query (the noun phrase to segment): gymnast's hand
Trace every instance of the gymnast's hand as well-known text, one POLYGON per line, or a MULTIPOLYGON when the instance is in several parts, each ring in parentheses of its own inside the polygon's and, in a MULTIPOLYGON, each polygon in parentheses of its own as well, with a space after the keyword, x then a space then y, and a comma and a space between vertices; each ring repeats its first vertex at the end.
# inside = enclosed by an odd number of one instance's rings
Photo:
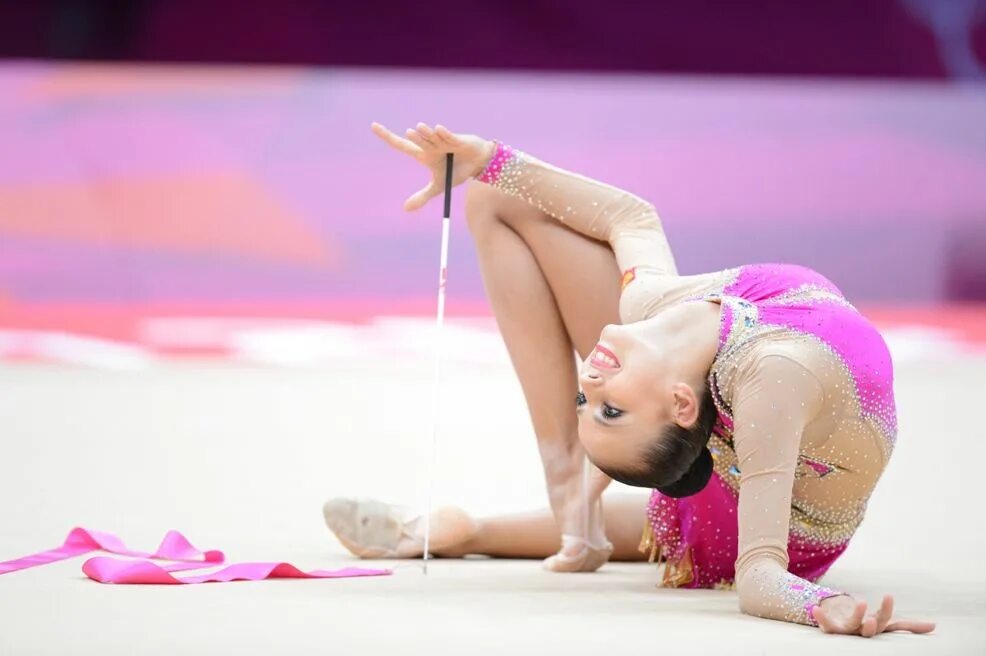
POLYGON ((860 635, 864 637, 871 637, 883 632, 906 631, 919 634, 928 633, 934 630, 935 624, 931 622, 921 621, 897 620, 893 619, 893 598, 888 595, 884 596, 880 607, 875 614, 866 615, 867 603, 845 595, 841 595, 823 600, 813 611, 813 616, 823 631, 828 633, 860 635))
POLYGON ((437 125, 434 129, 423 123, 418 123, 415 129, 407 129, 405 138, 401 138, 382 125, 374 122, 370 127, 376 135, 395 149, 409 155, 428 168, 432 177, 428 184, 405 201, 404 206, 405 211, 417 211, 431 199, 444 192, 446 153, 454 154, 452 184, 457 185, 480 173, 488 163, 495 149, 495 144, 474 135, 454 134, 442 125, 437 125))

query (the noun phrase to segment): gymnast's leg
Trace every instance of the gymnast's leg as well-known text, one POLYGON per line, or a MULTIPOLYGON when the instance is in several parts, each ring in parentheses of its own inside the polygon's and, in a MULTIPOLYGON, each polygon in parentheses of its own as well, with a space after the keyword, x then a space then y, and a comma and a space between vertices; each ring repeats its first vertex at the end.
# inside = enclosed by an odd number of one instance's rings
MULTIPOLYGON (((619 271, 609 246, 576 233, 535 207, 484 185, 471 184, 467 192, 466 217, 476 245, 485 287, 525 397, 545 467, 545 476, 556 497, 551 499, 552 511, 476 521, 458 509, 442 509, 433 516, 433 551, 439 555, 453 556, 474 553, 517 558, 545 558, 559 551, 560 532, 555 518, 561 505, 581 497, 580 490, 564 490, 550 481, 579 481, 572 471, 571 449, 578 446, 574 398, 577 391, 577 372, 572 349, 584 358, 591 352, 604 325, 618 323, 619 271)), ((636 548, 645 514, 646 497, 615 502, 607 500, 603 518, 608 539, 614 544, 614 558, 638 559, 636 548)), ((396 552, 416 556, 411 547, 413 529, 396 552)), ((566 532, 578 534, 581 527, 561 527, 566 532)))
MULTIPOLYGON (((548 507, 538 511, 473 520, 473 526, 469 532, 463 532, 464 540, 441 549, 432 550, 439 557, 454 558, 472 554, 504 558, 533 559, 544 559, 558 552, 560 536, 554 516, 548 507)), ((611 559, 618 561, 639 561, 647 558, 638 550, 648 497, 646 494, 608 496, 603 511, 607 538, 613 543, 614 549, 611 559)), ((441 510, 432 519, 438 525, 442 521, 441 510)))

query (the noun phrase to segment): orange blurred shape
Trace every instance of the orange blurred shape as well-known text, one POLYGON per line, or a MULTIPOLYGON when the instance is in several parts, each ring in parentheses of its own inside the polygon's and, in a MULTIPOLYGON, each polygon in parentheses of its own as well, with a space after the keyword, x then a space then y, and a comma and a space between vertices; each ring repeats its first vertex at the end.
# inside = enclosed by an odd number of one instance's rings
POLYGON ((21 98, 47 101, 66 98, 72 99, 86 97, 111 97, 119 95, 179 95, 188 93, 218 95, 282 92, 288 90, 302 78, 304 72, 301 68, 250 66, 180 66, 145 64, 135 65, 100 64, 79 64, 52 68, 23 90, 21 98))
POLYGON ((112 179, 77 182, 34 184, 0 187, 0 229, 15 234, 55 238, 102 244, 152 248, 195 253, 211 252, 238 255, 260 260, 283 261, 326 267, 337 262, 339 251, 307 226, 301 217, 280 203, 261 186, 248 178, 234 173, 198 174, 193 175, 156 176, 133 179, 112 179))

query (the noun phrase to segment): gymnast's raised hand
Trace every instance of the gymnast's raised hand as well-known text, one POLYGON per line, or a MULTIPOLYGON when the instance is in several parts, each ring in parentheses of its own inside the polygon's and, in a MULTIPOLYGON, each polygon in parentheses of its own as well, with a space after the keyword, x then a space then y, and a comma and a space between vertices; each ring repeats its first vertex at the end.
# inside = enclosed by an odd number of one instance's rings
POLYGON ((457 186, 480 172, 492 156, 495 145, 474 135, 454 134, 442 125, 438 125, 433 129, 423 123, 418 123, 416 129, 406 129, 406 138, 401 138, 379 123, 372 123, 371 128, 376 135, 393 148, 410 156, 430 170, 431 180, 421 189, 409 197, 404 204, 404 210, 415 211, 421 208, 432 198, 442 193, 444 189, 446 154, 451 152, 454 156, 452 183, 457 186))

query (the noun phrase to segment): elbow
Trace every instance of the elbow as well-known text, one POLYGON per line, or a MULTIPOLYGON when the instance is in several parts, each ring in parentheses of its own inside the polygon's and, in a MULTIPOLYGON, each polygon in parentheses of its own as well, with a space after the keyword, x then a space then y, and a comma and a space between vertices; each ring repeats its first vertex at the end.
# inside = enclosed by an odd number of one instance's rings
POLYGON ((613 225, 622 228, 635 230, 662 231, 661 221, 656 209, 652 204, 632 194, 628 193, 617 202, 610 204, 605 208, 608 212, 613 225))
POLYGON ((654 230, 662 230, 662 224, 658 213, 655 207, 650 203, 638 198, 638 206, 635 212, 637 219, 635 222, 639 227, 654 230))

